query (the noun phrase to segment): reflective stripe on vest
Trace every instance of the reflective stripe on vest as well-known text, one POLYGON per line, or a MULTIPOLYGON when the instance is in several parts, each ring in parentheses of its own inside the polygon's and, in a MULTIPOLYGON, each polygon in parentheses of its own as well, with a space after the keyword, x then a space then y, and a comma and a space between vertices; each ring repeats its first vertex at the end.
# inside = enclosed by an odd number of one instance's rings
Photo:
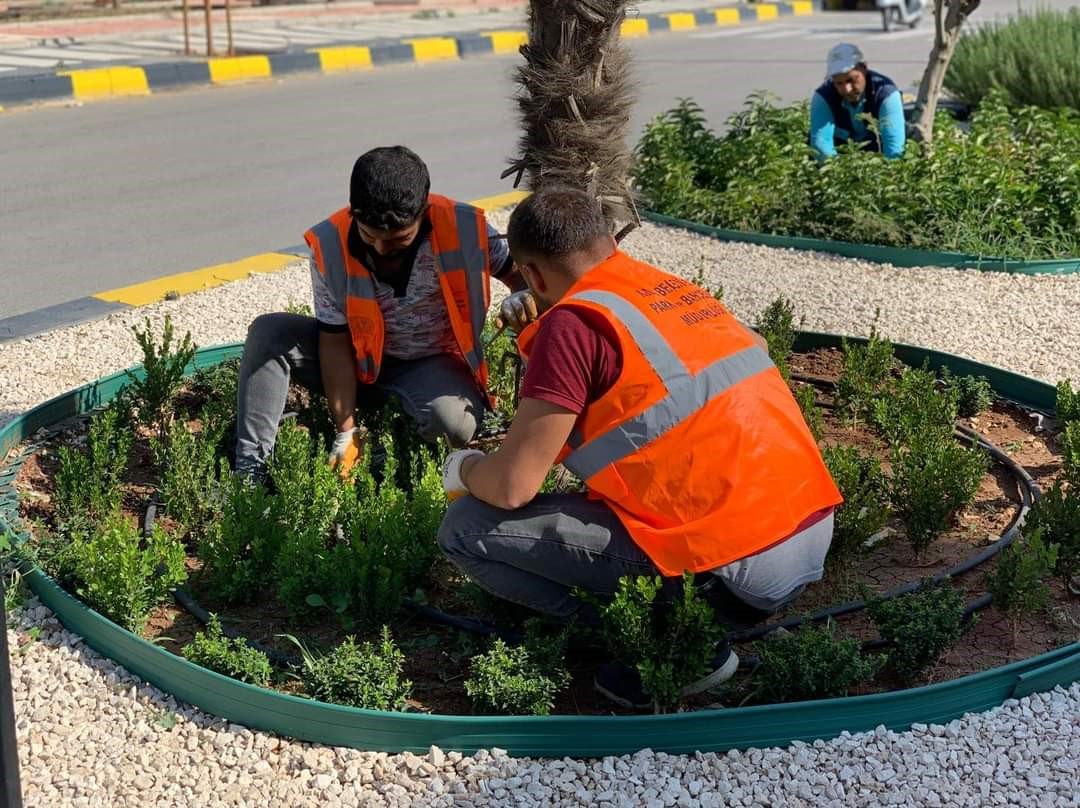
POLYGON ((715 361, 693 377, 666 340, 649 320, 635 307, 620 296, 610 292, 590 290, 575 295, 567 300, 584 300, 604 306, 622 323, 668 391, 667 395, 638 415, 628 419, 584 444, 576 446, 563 460, 564 465, 582 480, 587 480, 606 467, 630 455, 663 435, 736 384, 774 366, 766 351, 755 345, 715 361))
POLYGON ((483 364, 482 335, 485 323, 486 310, 484 288, 484 274, 487 258, 480 246, 476 213, 475 209, 461 205, 455 205, 455 219, 460 249, 437 253, 438 263, 443 272, 461 271, 465 278, 473 342, 472 350, 465 353, 465 358, 474 374, 479 374, 483 364))

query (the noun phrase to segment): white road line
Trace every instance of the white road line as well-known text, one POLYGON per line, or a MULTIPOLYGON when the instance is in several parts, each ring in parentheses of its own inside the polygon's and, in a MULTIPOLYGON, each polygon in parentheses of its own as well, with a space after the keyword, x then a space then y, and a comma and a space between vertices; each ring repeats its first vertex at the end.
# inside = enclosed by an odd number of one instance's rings
POLYGON ((5 72, 12 71, 16 69, 15 67, 0 66, 0 72, 5 72))
POLYGON ((691 34, 689 38, 698 39, 714 39, 738 36, 745 36, 748 29, 740 27, 733 27, 731 28, 724 28, 713 31, 691 34))
POLYGON ((77 50, 73 48, 55 48, 37 47, 18 51, 16 55, 60 59, 67 61, 77 60, 90 61, 112 61, 124 58, 124 54, 118 54, 114 52, 108 52, 89 50, 77 50))
POLYGON ((4 53, 0 53, 0 63, 17 67, 53 67, 59 62, 58 58, 43 58, 39 57, 33 58, 14 54, 4 53))
POLYGON ((802 35, 806 29, 791 28, 787 29, 781 29, 773 28, 773 29, 748 35, 748 38, 756 40, 767 40, 792 37, 802 35))

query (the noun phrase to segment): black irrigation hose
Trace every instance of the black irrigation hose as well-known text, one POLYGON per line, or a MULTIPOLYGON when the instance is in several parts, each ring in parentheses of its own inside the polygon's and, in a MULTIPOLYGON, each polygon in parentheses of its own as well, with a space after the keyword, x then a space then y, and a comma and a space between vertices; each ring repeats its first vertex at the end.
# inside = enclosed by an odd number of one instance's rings
MULTIPOLYGON (((939 584, 968 572, 998 554, 1012 543, 1018 536, 1024 519, 1033 504, 1042 494, 1031 475, 1003 451, 973 430, 957 424, 954 436, 979 447, 1009 471, 1016 481, 1021 498, 1021 508, 1008 527, 994 543, 955 566, 926 580, 913 581, 888 592, 876 599, 886 601, 939 584)), ((728 639, 733 643, 742 643, 758 639, 779 628, 790 629, 799 627, 807 623, 816 623, 864 609, 868 603, 863 600, 853 600, 817 611, 809 615, 766 624, 732 634, 728 639)), ((967 604, 966 614, 990 605, 990 595, 985 595, 967 604)), ((791 378, 819 386, 832 385, 828 379, 793 374, 791 378)))
POLYGON ((424 604, 419 603, 411 599, 404 599, 403 607, 432 622, 451 627, 470 633, 486 637, 496 636, 509 644, 519 644, 523 638, 519 633, 491 624, 478 618, 455 615, 424 604))
MULTIPOLYGON (((279 667, 296 668, 301 666, 301 661, 298 657, 283 653, 244 636, 239 632, 229 626, 221 625, 222 633, 230 639, 242 639, 247 646, 266 655, 273 664, 279 667)), ((197 602, 189 592, 183 588, 178 586, 172 592, 175 601, 183 608, 203 624, 208 625, 211 618, 210 613, 201 606, 197 602)), ((147 507, 144 518, 144 535, 150 535, 156 520, 158 503, 150 502, 147 507)))

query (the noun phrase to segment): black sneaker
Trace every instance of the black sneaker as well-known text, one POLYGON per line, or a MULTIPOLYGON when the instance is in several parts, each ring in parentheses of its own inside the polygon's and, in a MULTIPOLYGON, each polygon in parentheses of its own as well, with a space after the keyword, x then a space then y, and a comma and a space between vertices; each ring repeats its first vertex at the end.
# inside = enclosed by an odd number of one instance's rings
MULTIPOLYGON (((653 700, 643 689, 640 677, 637 670, 621 663, 616 662, 603 664, 598 670, 594 679, 594 688, 608 699, 628 709, 646 709, 653 706, 653 700)), ((709 673, 684 687, 680 692, 680 696, 686 698, 715 688, 732 677, 738 669, 740 658, 729 648, 725 647, 711 660, 709 673)))

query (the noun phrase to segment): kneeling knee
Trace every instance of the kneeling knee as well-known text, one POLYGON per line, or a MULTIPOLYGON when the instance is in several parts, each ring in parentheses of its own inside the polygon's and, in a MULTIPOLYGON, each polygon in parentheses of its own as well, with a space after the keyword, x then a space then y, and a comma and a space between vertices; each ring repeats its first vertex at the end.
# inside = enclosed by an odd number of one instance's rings
POLYGON ((432 402, 429 422, 423 430, 425 438, 433 440, 442 437, 447 439, 454 448, 464 447, 475 435, 479 422, 479 414, 474 411, 474 406, 471 402, 455 396, 443 396, 432 402))

